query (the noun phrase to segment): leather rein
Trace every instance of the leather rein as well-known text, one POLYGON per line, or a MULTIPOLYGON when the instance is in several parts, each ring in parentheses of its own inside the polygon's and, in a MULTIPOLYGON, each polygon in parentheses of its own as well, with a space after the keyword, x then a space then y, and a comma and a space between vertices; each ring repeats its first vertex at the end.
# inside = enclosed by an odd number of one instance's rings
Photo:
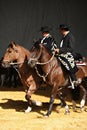
POLYGON ((49 72, 44 75, 42 75, 39 73, 37 65, 45 65, 51 62, 53 59, 55 55, 55 53, 53 53, 51 58, 46 62, 38 62, 39 59, 42 53, 42 46, 40 46, 41 48, 39 53, 37 57, 35 58, 30 58, 31 61, 36 61, 35 65, 36 63, 35 68, 36 72, 39 77, 43 78, 44 81, 46 81, 46 77, 47 77, 50 71, 49 69, 49 72))

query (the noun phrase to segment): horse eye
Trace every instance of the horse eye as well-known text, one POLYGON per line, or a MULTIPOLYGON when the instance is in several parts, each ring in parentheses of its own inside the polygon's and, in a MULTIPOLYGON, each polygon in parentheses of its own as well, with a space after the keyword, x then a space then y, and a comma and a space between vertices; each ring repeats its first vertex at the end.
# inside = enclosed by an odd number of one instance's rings
POLYGON ((13 51, 9 50, 7 51, 10 53, 13 51))
POLYGON ((18 50, 15 50, 15 52, 18 52, 18 50))

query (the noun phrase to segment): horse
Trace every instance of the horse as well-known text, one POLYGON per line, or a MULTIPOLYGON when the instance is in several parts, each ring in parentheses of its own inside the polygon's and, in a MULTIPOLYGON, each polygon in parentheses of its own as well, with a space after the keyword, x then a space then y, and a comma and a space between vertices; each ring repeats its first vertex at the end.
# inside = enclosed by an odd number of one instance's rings
POLYGON ((42 104, 41 102, 37 101, 37 102, 32 100, 31 97, 32 94, 39 88, 42 83, 42 79, 38 76, 35 70, 36 69, 34 69, 30 67, 29 66, 27 63, 29 59, 30 55, 30 54, 29 50, 28 50, 22 46, 18 44, 13 41, 11 41, 11 42, 8 46, 8 48, 7 48, 5 53, 3 57, 2 64, 3 67, 7 68, 11 66, 13 66, 15 68, 19 75, 21 81, 24 87, 24 90, 26 94, 25 97, 28 103, 28 106, 26 110, 25 111, 26 113, 31 111, 32 109, 32 104, 34 104, 38 106, 41 106, 42 104))
MULTIPOLYGON (((40 66, 43 72, 43 77, 44 77, 46 82, 51 86, 52 86, 52 92, 50 98, 49 108, 46 114, 46 116, 49 116, 51 114, 53 105, 55 99, 57 94, 59 94, 59 96, 61 100, 62 102, 63 100, 67 113, 69 113, 69 108, 68 106, 61 95, 60 95, 59 91, 60 89, 65 87, 66 86, 70 85, 70 84, 69 80, 70 81, 68 77, 69 77, 66 72, 67 71, 64 71, 61 65, 61 64, 55 56, 54 56, 55 54, 51 55, 53 54, 49 51, 49 49, 44 46, 44 45, 37 42, 32 46, 32 48, 30 50, 30 57, 28 63, 32 68, 36 68, 36 71, 39 72, 39 70, 38 66, 40 66)), ((83 78, 87 76, 87 67, 86 65, 86 70, 83 71, 84 68, 81 68, 79 65, 79 69, 77 73, 77 77, 79 78, 83 78)), ((83 89, 84 94, 83 98, 81 102, 81 107, 83 107, 85 103, 86 93, 86 89, 81 85, 83 84, 80 84, 82 91, 83 89)))
MULTIPOLYGON (((26 93, 25 98, 27 99, 28 105, 27 110, 26 108, 25 112, 30 112, 32 109, 32 103, 39 106, 43 105, 40 103, 42 102, 38 102, 31 100, 31 96, 41 85, 42 87, 43 79, 44 81, 46 77, 39 74, 38 70, 35 69, 37 68, 32 68, 28 65, 27 61, 28 62, 30 58, 30 51, 25 48, 22 46, 18 44, 13 41, 11 41, 11 42, 8 46, 8 48, 7 48, 2 61, 2 66, 6 68, 10 67, 8 66, 13 66, 16 70, 18 73, 22 83, 24 87, 25 93, 26 93)), ((65 104, 65 103, 62 97, 60 98, 61 95, 59 93, 59 97, 61 101, 65 104)), ((65 109, 66 107, 65 113, 68 113, 67 108, 67 104, 66 106, 65 109)), ((48 86, 46 85, 50 85, 46 83, 45 85, 48 86)))
MULTIPOLYGON (((39 86, 43 86, 43 79, 45 79, 44 76, 40 76, 37 70, 37 73, 35 69, 36 68, 31 68, 28 64, 28 63, 30 56, 30 51, 25 48, 22 46, 18 44, 13 41, 11 41, 11 42, 8 46, 8 48, 7 48, 5 53, 3 57, 2 64, 3 67, 7 69, 8 68, 11 66, 13 66, 15 68, 19 75, 21 81, 24 87, 25 93, 26 93, 25 97, 28 103, 28 106, 26 110, 24 111, 27 113, 31 111, 32 109, 32 104, 34 104, 38 106, 41 106, 42 104, 41 102, 37 101, 35 101, 31 100, 31 95, 39 88, 41 87, 39 86)), ((64 102, 62 98, 59 99, 63 102, 64 102)), ((47 85, 49 84, 45 84, 45 86, 47 85)), ((67 112, 67 109, 66 110, 67 112)))
MULTIPOLYGON (((18 44, 13 41, 11 41, 11 42, 8 46, 8 48, 7 48, 5 53, 3 57, 2 64, 3 67, 8 68, 11 66, 13 66, 16 70, 18 73, 21 81, 24 87, 25 93, 26 93, 25 97, 28 103, 28 106, 26 110, 24 111, 27 113, 31 111, 32 109, 32 104, 34 104, 38 106, 41 106, 42 104, 41 102, 37 101, 35 101, 31 100, 31 95, 41 86, 45 85, 45 87, 49 84, 45 83, 44 82, 43 80, 45 79, 44 76, 41 77, 38 72, 38 71, 36 72, 35 68, 31 68, 28 64, 28 63, 30 56, 30 51, 25 48, 22 46, 18 44)), ((64 103, 63 99, 59 96, 60 100, 64 103)), ((67 108, 65 111, 67 112, 67 108)))

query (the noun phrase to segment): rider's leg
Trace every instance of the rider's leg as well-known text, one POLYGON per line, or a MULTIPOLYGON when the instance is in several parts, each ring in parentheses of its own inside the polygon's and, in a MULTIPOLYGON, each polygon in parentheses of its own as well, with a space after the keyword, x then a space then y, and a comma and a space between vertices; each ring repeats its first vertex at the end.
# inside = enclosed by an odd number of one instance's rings
POLYGON ((77 81, 75 73, 70 73, 72 72, 69 73, 71 80, 71 86, 73 90, 75 87, 75 85, 78 85, 78 81, 77 81))

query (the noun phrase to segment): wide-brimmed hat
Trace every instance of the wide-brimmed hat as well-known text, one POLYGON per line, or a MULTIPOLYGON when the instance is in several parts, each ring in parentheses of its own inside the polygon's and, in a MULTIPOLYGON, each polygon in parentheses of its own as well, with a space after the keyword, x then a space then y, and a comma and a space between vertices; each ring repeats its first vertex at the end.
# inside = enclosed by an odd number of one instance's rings
POLYGON ((40 30, 42 33, 45 32, 49 33, 52 29, 51 28, 47 26, 43 26, 43 28, 42 26, 40 30))
POLYGON ((63 29, 68 30, 70 29, 70 25, 64 24, 60 24, 59 27, 59 29, 63 29))

